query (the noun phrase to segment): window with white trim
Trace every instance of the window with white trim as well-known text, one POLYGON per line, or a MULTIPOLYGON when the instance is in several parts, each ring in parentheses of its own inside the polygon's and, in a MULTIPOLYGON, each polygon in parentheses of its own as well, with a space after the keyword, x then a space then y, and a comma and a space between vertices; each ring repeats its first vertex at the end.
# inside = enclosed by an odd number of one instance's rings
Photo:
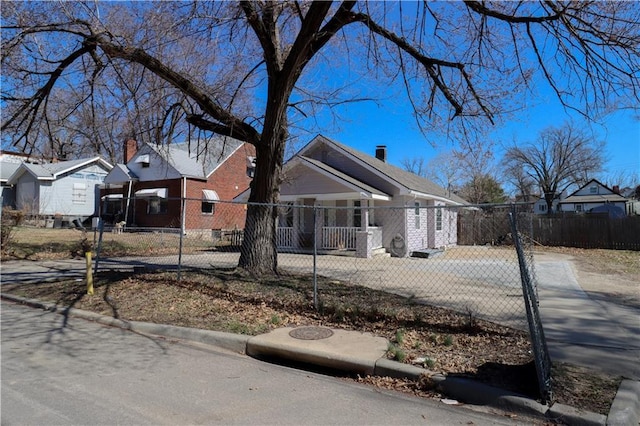
POLYGON ((419 202, 415 202, 414 205, 415 211, 414 209, 415 221, 415 229, 420 229, 420 204, 419 202))
POLYGON ((74 183, 72 191, 72 204, 86 204, 87 196, 87 185, 83 183, 74 183))
POLYGON ((583 205, 581 204, 576 204, 575 207, 575 211, 578 212, 582 212, 583 210, 583 205))
POLYGON ((437 208, 436 211, 436 229, 437 231, 441 231, 442 229, 442 217, 443 215, 442 208, 437 208))

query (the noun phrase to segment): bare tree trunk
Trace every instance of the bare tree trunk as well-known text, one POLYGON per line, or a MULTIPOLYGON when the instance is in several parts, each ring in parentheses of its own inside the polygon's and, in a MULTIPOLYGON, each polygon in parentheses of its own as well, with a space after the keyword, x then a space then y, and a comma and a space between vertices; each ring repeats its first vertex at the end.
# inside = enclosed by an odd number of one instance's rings
POLYGON ((285 109, 283 108, 274 118, 277 124, 273 127, 265 125, 265 131, 262 136, 260 144, 256 146, 256 152, 257 158, 255 176, 252 182, 244 234, 238 266, 254 275, 260 275, 277 273, 277 253, 276 234, 277 204, 279 200, 279 191, 285 147, 288 136, 288 125, 285 114, 285 109), (255 202, 260 199, 260 204, 255 202))

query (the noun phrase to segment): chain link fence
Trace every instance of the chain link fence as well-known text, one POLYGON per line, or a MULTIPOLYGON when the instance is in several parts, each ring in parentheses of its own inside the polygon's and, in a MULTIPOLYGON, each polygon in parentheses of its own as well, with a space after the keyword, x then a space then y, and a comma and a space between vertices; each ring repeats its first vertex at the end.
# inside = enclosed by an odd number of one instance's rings
MULTIPOLYGON (((514 247, 509 216, 512 206, 454 207, 417 206, 405 207, 359 207, 336 205, 309 204, 284 204, 271 206, 278 212, 275 220, 278 272, 283 275, 311 274, 349 285, 359 285, 400 295, 426 304, 448 308, 505 325, 525 329, 527 321, 522 294, 520 268, 514 247)), ((236 267, 241 254, 247 208, 244 204, 221 202, 210 203, 194 199, 164 201, 168 207, 158 206, 132 198, 127 219, 121 211, 103 214, 103 225, 98 240, 98 256, 104 267, 117 263, 174 270, 236 267), (179 213, 169 214, 171 204, 184 210, 184 221, 179 213), (140 254, 134 258, 119 258, 118 253, 133 252, 140 254)), ((525 246, 523 253, 534 284, 533 254, 527 234, 531 216, 524 210, 515 213, 521 218, 518 222, 525 246)))

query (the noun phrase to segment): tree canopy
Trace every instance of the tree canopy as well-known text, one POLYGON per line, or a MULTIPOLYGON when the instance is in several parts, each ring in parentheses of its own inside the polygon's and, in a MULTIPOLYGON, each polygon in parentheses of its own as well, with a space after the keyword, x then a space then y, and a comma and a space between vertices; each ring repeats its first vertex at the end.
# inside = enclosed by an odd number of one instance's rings
POLYGON ((504 160, 507 170, 522 170, 532 180, 537 184, 547 204, 547 212, 551 215, 553 200, 572 185, 581 185, 586 183, 600 171, 605 159, 604 144, 590 137, 584 132, 568 123, 560 127, 552 127, 542 131, 535 141, 531 141, 527 143, 509 148, 505 154, 504 160))
POLYGON ((544 84, 550 87, 564 105, 589 116, 615 108, 638 105, 640 9, 632 2, 487 1, 441 2, 275 2, 258 0, 237 2, 6 2, 2 8, 2 140, 27 151, 69 135, 98 142, 100 150, 113 150, 109 138, 117 134, 167 143, 173 139, 213 133, 230 136, 255 145, 258 159, 251 192, 240 266, 256 273, 278 270, 275 242, 275 208, 267 206, 278 201, 285 147, 296 127, 312 128, 317 111, 362 98, 376 98, 375 91, 396 83, 405 88, 405 99, 412 107, 417 122, 424 131, 458 128, 456 135, 467 135, 517 109, 544 84), (353 81, 366 81, 367 92, 353 92, 353 81))

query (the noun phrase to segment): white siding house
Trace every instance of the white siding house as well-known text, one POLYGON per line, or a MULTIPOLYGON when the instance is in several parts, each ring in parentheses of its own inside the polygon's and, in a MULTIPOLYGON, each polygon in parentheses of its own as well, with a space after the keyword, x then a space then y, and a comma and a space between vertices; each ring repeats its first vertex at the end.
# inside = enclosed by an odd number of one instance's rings
POLYGON ((8 180, 8 183, 15 186, 16 209, 24 210, 29 215, 45 216, 59 216, 69 219, 83 219, 96 214, 98 202, 99 188, 112 166, 100 157, 43 164, 21 164, 8 180))
POLYGON ((626 216, 626 205, 629 200, 613 190, 595 179, 593 179, 559 202, 559 210, 563 212, 584 213, 607 213, 613 217, 626 216))
MULTIPOLYGON (((278 241, 294 247, 308 247, 315 240, 321 249, 333 250, 338 249, 355 250, 358 257, 371 257, 373 251, 379 249, 385 250, 396 256, 407 256, 418 250, 451 246, 457 244, 457 212, 449 207, 467 205, 466 201, 426 179, 386 163, 386 147, 378 146, 375 157, 360 152, 323 136, 318 135, 284 164, 284 180, 280 187, 280 200, 296 206, 310 206, 295 208, 279 217, 278 241), (315 230, 313 224, 313 206, 323 213, 316 220, 315 230)), ((248 198, 248 191, 236 199, 243 200, 248 198)))

